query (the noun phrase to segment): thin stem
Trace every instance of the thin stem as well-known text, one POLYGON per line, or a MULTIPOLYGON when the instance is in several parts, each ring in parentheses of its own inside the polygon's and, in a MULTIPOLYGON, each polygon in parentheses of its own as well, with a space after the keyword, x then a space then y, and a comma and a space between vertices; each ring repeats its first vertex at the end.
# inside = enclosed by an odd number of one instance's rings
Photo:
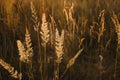
POLYGON ((59 80, 59 62, 57 65, 57 80, 59 80))
POLYGON ((57 66, 57 70, 58 80, 59 80, 59 62, 57 66))
MULTIPOLYGON (((22 73, 22 65, 21 60, 19 63, 20 73, 22 73)), ((18 79, 21 80, 21 78, 18 79)))
POLYGON ((42 0, 42 6, 44 12, 45 10, 45 0, 42 0))
POLYGON ((62 75, 61 74, 60 79, 62 79, 66 73, 68 69, 69 68, 66 68, 62 75))
POLYGON ((55 61, 54 65, 55 69, 54 76, 54 80, 59 80, 60 79, 59 76, 59 63, 56 63, 55 61))
POLYGON ((47 76, 48 78, 47 73, 47 61, 46 48, 46 42, 44 45, 44 71, 43 76, 44 74, 44 80, 47 80, 47 76))
POLYGON ((34 80, 34 78, 32 68, 32 59, 31 62, 27 65, 29 65, 29 80, 32 80, 30 79, 34 80))
POLYGON ((42 68, 42 61, 40 52, 41 50, 40 46, 40 42, 39 31, 37 33, 38 45, 38 53, 39 59, 38 57, 38 62, 40 65, 40 70, 41 76, 41 80, 43 80, 43 76, 42 71, 43 73, 42 68))
POLYGON ((116 80, 116 76, 117 68, 117 62, 118 54, 119 50, 118 52, 119 48, 117 48, 117 51, 115 59, 115 67, 114 76, 114 80, 116 80))

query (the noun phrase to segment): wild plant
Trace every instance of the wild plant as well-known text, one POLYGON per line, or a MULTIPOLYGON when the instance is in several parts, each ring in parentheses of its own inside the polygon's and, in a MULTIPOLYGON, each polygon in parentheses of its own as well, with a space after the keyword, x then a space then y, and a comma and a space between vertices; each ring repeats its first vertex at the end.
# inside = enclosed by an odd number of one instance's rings
POLYGON ((13 68, 15 67, 12 67, 12 66, 1 59, 0 60, 0 65, 10 73, 11 77, 15 78, 16 79, 22 80, 22 73, 18 73, 18 71, 13 68))

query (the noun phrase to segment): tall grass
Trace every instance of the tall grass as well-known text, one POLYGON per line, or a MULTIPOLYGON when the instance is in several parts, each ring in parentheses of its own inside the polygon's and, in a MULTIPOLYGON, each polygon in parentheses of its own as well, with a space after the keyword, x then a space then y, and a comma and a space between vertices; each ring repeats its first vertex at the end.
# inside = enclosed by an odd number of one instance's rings
POLYGON ((120 24, 118 19, 115 13, 113 11, 113 16, 111 18, 115 26, 115 30, 117 34, 117 47, 116 51, 117 51, 115 59, 115 65, 114 78, 116 80, 117 78, 116 79, 117 75, 117 71, 118 67, 117 68, 118 63, 118 59, 120 51, 119 52, 120 48, 120 24))
POLYGON ((7 79, 13 79, 13 78, 21 80, 84 80, 98 80, 98 79, 102 80, 106 79, 107 80, 118 80, 119 78, 120 54, 119 56, 120 48, 120 33, 119 29, 120 25, 119 20, 119 9, 120 1, 116 0, 112 1, 106 0, 101 1, 99 0, 62 0, 58 1, 54 0, 11 0, 3 1, 5 0, 0 0, 0 59, 0 64, 3 68, 0 71, 0 79, 6 80, 7 79), (25 26, 27 22, 27 28, 25 26))
POLYGON ((18 71, 13 68, 15 67, 12 67, 12 66, 1 59, 0 60, 0 65, 10 73, 11 77, 16 78, 18 78, 20 80, 22 79, 22 73, 18 73, 18 71))
POLYGON ((55 80, 59 80, 59 66, 62 61, 64 52, 63 49, 64 51, 63 47, 64 49, 64 30, 62 30, 61 35, 60 37, 59 32, 57 28, 56 29, 56 33, 55 36, 56 34, 55 39, 55 47, 56 57, 57 57, 55 61, 56 62, 56 66, 54 67, 56 67, 55 72, 55 80))

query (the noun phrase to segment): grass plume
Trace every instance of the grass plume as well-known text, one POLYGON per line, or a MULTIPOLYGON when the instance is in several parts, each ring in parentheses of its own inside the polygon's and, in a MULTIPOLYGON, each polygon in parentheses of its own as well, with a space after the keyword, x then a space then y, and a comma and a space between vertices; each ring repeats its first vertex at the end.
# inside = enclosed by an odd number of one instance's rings
POLYGON ((118 60, 118 56, 120 52, 120 24, 116 14, 113 12, 113 16, 111 18, 115 26, 115 30, 117 34, 117 50, 115 51, 117 51, 115 59, 115 68, 114 75, 114 79, 116 79, 117 75, 117 70, 118 60))
POLYGON ((59 80, 59 66, 63 58, 63 54, 64 54, 63 50, 64 42, 64 31, 63 29, 60 36, 59 33, 59 32, 57 28, 56 28, 55 41, 55 50, 57 58, 56 60, 56 64, 55 68, 56 66, 55 73, 55 80, 59 80))
POLYGON ((33 26, 35 31, 37 31, 38 33, 40 25, 37 14, 37 12, 34 5, 32 1, 31 2, 30 4, 32 16, 32 20, 34 24, 33 26))
POLYGON ((20 40, 17 40, 17 44, 18 50, 19 51, 20 61, 28 63, 29 62, 28 55, 27 54, 24 46, 20 40))
POLYGON ((31 39, 28 29, 26 28, 25 40, 26 46, 26 52, 28 56, 28 57, 31 61, 33 55, 33 51, 31 39))
POLYGON ((0 60, 0 65, 10 73, 11 77, 18 79, 17 78, 20 80, 22 80, 22 73, 18 73, 18 71, 13 68, 15 67, 12 67, 12 66, 1 59, 0 60))
POLYGON ((50 35, 49 34, 48 23, 46 19, 46 14, 44 12, 42 15, 42 22, 40 34, 41 34, 41 38, 43 42, 42 41, 43 45, 42 43, 43 46, 49 42, 49 37, 50 35))
POLYGON ((64 53, 63 51, 64 39, 64 31, 63 29, 61 34, 60 36, 57 28, 56 27, 56 31, 55 44, 55 49, 57 58, 56 62, 59 64, 60 64, 63 57, 62 57, 64 53))

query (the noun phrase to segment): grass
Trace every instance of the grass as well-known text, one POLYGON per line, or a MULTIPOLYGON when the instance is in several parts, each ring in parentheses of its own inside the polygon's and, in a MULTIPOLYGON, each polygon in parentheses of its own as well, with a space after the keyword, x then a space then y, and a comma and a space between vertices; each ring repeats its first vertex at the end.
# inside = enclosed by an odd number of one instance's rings
POLYGON ((110 80, 118 80, 120 75, 120 68, 119 70, 120 62, 119 46, 120 42, 119 37, 120 37, 119 33, 120 21, 120 11, 119 9, 120 1, 118 0, 111 1, 107 0, 99 1, 101 0, 62 0, 58 1, 54 0, 10 0, 6 1, 0 0, 0 79, 5 80, 9 79, 10 80, 18 79, 21 80, 84 80, 105 80, 103 79, 110 80), (22 77, 20 76, 22 73, 22 77))

